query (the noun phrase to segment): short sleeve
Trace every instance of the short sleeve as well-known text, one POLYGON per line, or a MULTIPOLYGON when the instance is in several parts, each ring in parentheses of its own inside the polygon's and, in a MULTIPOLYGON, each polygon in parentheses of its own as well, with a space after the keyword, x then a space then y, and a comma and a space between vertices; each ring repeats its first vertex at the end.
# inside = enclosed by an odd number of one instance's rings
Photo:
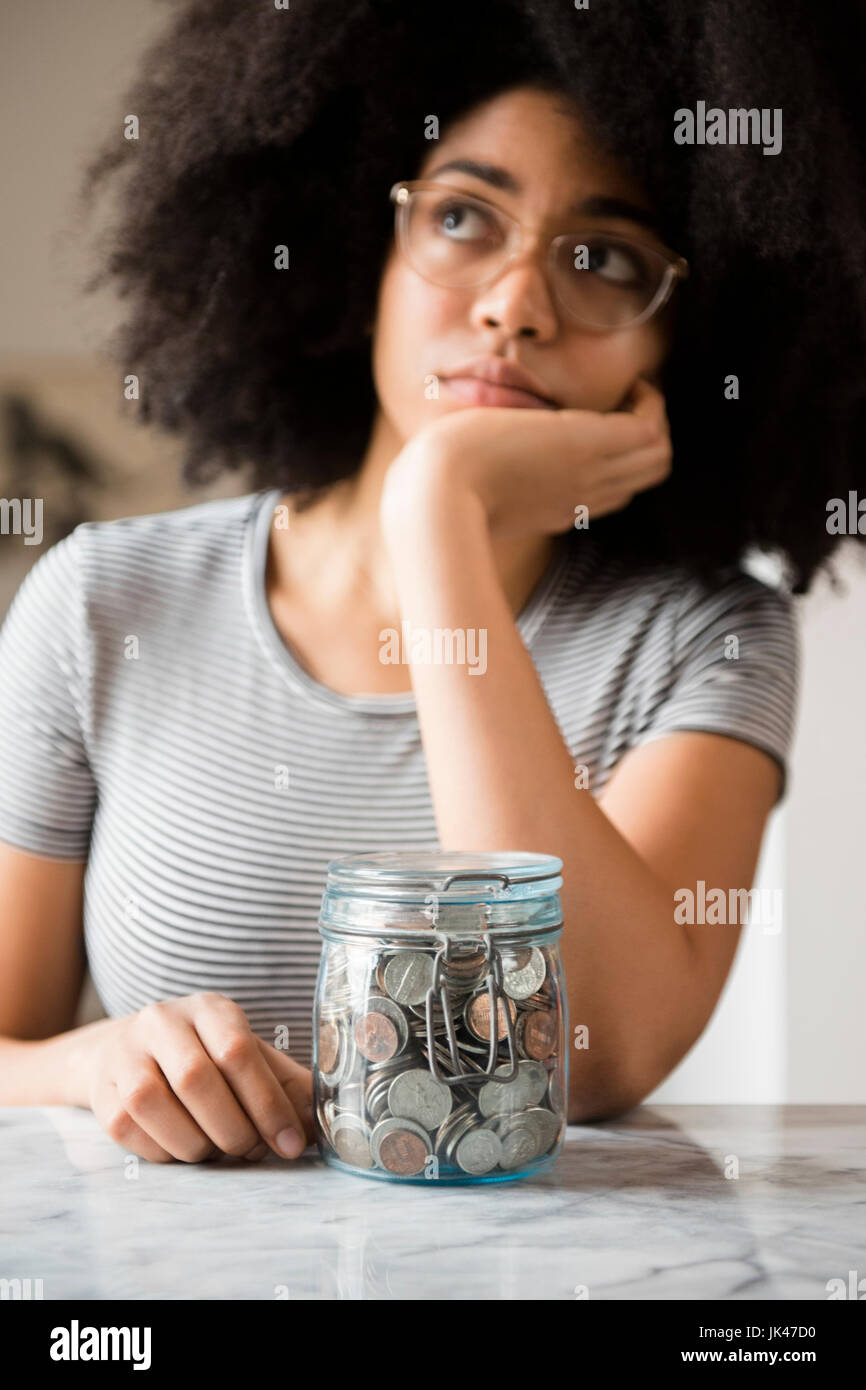
POLYGON ((780 801, 788 787, 788 762, 797 714, 801 654, 799 628, 793 601, 788 594, 746 574, 739 574, 712 592, 697 583, 688 584, 677 614, 674 642, 673 677, 666 694, 635 741, 641 744, 675 731, 692 730, 724 735, 747 742, 772 756, 781 769, 780 801))
POLYGON ((89 649, 81 567, 81 527, 52 546, 37 560, 16 591, 0 631, 0 840, 16 847, 52 858, 87 860, 97 789, 85 746, 84 728, 87 697, 89 649))

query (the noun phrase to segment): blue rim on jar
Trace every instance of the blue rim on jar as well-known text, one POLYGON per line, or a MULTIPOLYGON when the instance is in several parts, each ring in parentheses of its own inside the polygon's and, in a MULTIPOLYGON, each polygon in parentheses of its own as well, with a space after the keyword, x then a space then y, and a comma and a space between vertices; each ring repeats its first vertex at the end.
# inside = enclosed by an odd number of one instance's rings
POLYGON ((561 1148, 568 1100, 567 999, 558 943, 562 928, 560 858, 536 853, 465 853, 415 849, 346 856, 329 862, 318 924, 324 942, 317 986, 314 1025, 315 1124, 319 1151, 329 1164, 348 1172, 397 1181, 460 1183, 510 1181, 549 1167, 561 1148))

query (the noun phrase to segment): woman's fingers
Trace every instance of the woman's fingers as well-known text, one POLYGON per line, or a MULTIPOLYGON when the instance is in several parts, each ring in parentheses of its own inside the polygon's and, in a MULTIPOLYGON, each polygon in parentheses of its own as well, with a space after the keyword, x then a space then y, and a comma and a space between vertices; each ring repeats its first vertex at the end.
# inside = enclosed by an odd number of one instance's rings
POLYGON ((315 1135, 313 1120, 313 1091, 312 1072, 285 1053, 259 1038, 258 1043, 266 1062, 270 1067, 304 1125, 306 1136, 309 1142, 313 1142, 315 1135))
POLYGON ((602 461, 602 474, 604 481, 616 484, 634 484, 634 491, 644 487, 655 485, 669 476, 671 470, 672 452, 669 442, 665 440, 642 447, 619 456, 606 459, 602 461))
POLYGON ((305 1125, 262 1052, 259 1040, 250 1028, 243 1011, 232 1001, 220 995, 206 995, 194 998, 193 1023, 204 1047, 228 1083, 237 1100, 252 1122, 259 1136, 282 1158, 297 1158, 307 1146, 305 1125))
POLYGON ((191 1022, 174 1010, 156 1005, 149 1035, 150 1050, 172 1090, 201 1130, 224 1153, 237 1157, 245 1156, 261 1142, 261 1135, 238 1101, 227 1081, 206 1049, 191 1022))
POLYGON ((661 392, 646 380, 639 378, 635 383, 629 399, 629 408, 600 415, 598 419, 599 437, 597 441, 597 452, 607 458, 625 455, 670 440, 665 400, 661 392))
POLYGON ((177 1157, 173 1152, 159 1144, 153 1136, 132 1117, 115 1081, 101 1078, 96 1081, 91 1099, 91 1108, 101 1127, 120 1147, 150 1161, 163 1163, 175 1161, 177 1157))
POLYGON ((115 1059, 114 1078, 121 1103, 134 1122, 162 1148, 176 1158, 186 1162, 199 1162, 210 1156, 217 1147, 192 1117, 185 1106, 173 1091, 155 1059, 149 1053, 122 1049, 115 1059))

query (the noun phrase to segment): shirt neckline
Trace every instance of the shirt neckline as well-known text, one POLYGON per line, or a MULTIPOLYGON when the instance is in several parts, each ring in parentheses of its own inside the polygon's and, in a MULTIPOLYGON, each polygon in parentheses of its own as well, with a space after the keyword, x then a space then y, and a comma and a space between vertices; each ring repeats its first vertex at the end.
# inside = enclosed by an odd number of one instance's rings
MULTIPOLYGON (((248 515, 244 562, 244 578, 249 607, 260 642, 285 677, 298 689, 323 704, 343 711, 379 714, 416 714, 415 691, 378 694, 347 694, 333 690, 313 677, 296 657, 277 628, 268 603, 266 588, 266 568, 270 528, 274 509, 283 492, 279 487, 254 494, 253 505, 248 515)), ((515 621, 527 647, 544 619, 569 567, 570 548, 563 539, 515 621)))

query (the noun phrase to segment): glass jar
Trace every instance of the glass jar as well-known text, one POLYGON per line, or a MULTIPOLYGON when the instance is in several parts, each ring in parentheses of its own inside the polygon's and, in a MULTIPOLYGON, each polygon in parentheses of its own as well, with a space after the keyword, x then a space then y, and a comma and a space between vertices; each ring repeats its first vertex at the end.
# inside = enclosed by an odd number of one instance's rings
POLYGON ((560 956, 562 860, 531 853, 472 854, 414 850, 363 854, 330 861, 318 922, 324 942, 318 978, 314 1019, 315 1125, 319 1149, 326 1162, 349 1173, 407 1182, 475 1183, 514 1180, 548 1167, 561 1149, 568 1099, 567 999, 560 956))

